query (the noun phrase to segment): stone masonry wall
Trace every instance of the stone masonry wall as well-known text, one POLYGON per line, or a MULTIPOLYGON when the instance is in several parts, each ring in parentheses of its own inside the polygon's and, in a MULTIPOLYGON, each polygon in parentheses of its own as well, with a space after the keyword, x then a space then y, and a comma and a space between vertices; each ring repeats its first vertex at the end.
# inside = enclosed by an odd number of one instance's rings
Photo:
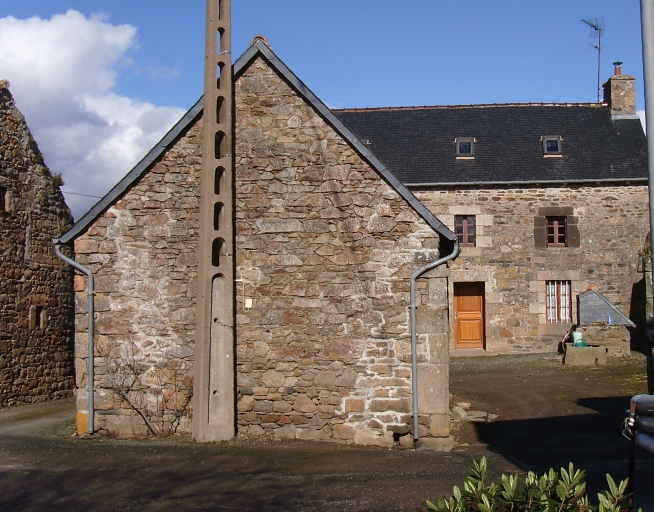
MULTIPOLYGON (((126 436, 149 434, 144 423, 125 400, 118 397, 117 391, 125 391, 131 402, 143 412, 155 428, 165 433, 190 431, 190 405, 195 327, 199 192, 198 180, 201 167, 201 120, 184 134, 156 165, 85 233, 75 241, 77 261, 93 270, 96 290, 95 307, 97 314, 96 328, 95 405, 96 409, 95 426, 98 430, 126 436)), ((75 278, 76 302, 76 369, 78 393, 78 431, 85 432, 87 428, 87 314, 86 278, 78 274, 75 278)))
MULTIPOLYGON (((390 446, 409 432, 411 388, 409 307, 409 279, 412 271, 439 256, 439 236, 284 82, 260 59, 237 82, 237 205, 237 332, 238 434, 252 436, 267 432, 277 436, 390 446)), ((96 429, 124 436, 148 434, 147 427, 128 402, 142 410, 155 426, 168 429, 176 416, 178 432, 190 432, 190 406, 184 402, 191 390, 194 341, 201 136, 201 120, 147 173, 74 244, 78 261, 92 269, 96 280, 96 429)), ((420 278, 417 294, 422 425, 420 435, 448 435, 447 301, 446 268, 420 278)), ((87 431, 87 303, 85 278, 76 275, 76 359, 78 398, 78 431, 87 431)))
MULTIPOLYGON (((534 189, 501 188, 487 189, 432 190, 416 192, 417 197, 449 227, 453 227, 455 214, 476 215, 477 227, 477 247, 463 247, 460 256, 452 263, 450 281, 484 281, 486 288, 486 349, 491 352, 508 353, 554 350, 570 324, 547 324, 545 304, 545 281, 550 280, 570 280, 573 294, 573 322, 577 321, 576 296, 593 284, 624 313, 637 323, 644 314, 643 294, 638 290, 644 275, 638 271, 638 252, 642 250, 648 230, 648 198, 646 186, 555 187, 534 189), (538 216, 538 209, 546 207, 571 207, 578 222, 580 237, 579 247, 551 248, 537 248, 534 239, 534 217, 538 216)), ((588 341, 611 341, 611 337, 588 341)))
MULTIPOLYGON (((409 429, 411 406, 409 283, 411 272, 438 256, 439 237, 381 177, 285 82, 259 57, 237 81, 236 211, 237 233, 237 329, 238 431, 252 436, 267 432, 281 437, 330 440, 389 446, 409 429)), ((435 379, 424 390, 434 418, 425 417, 422 434, 447 435, 448 399, 446 341, 447 337, 446 280, 440 275, 420 281, 420 359, 425 379, 435 379)))
POLYGON ((55 255, 52 240, 58 237, 72 225, 72 218, 59 189, 59 178, 51 175, 21 113, 17 109, 8 88, 8 82, 0 80, 0 408, 22 402, 35 402, 72 395, 74 382, 72 337, 73 333, 73 297, 71 268, 55 255))

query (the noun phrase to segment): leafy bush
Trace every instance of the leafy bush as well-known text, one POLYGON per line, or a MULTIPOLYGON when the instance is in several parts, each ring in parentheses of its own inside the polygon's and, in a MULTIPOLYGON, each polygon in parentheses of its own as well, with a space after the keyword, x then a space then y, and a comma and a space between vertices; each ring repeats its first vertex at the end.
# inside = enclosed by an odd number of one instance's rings
POLYGON ((562 468, 560 475, 552 469, 540 476, 533 472, 528 472, 525 478, 515 475, 502 475, 501 484, 487 483, 487 462, 485 456, 478 462, 473 460, 472 474, 464 480, 463 488, 453 487, 453 496, 439 499, 436 503, 426 500, 428 510, 440 512, 459 512, 474 511, 484 512, 529 511, 549 512, 560 511, 582 511, 615 512, 630 511, 632 507, 625 492, 628 480, 623 480, 617 486, 610 475, 606 475, 609 489, 598 494, 599 508, 591 504, 586 493, 585 471, 575 470, 571 462, 568 469, 562 468))
POLYGON ((55 173, 52 177, 52 183, 54 187, 60 187, 64 185, 65 184, 61 174, 59 173, 55 173))

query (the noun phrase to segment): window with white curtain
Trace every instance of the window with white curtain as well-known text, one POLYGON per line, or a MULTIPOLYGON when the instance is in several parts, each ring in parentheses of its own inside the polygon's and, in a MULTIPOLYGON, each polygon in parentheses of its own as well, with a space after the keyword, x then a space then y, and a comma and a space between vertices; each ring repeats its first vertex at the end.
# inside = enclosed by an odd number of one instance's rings
POLYGON ((546 281, 546 291, 547 321, 551 323, 572 323, 572 317, 571 282, 563 280, 546 281))

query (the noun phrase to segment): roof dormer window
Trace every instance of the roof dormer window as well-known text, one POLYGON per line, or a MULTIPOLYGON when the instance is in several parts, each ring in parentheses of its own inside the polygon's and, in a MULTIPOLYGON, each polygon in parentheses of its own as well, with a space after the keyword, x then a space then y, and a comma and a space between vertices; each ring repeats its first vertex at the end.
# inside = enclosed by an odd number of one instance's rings
POLYGON ((475 138, 465 137, 460 137, 455 139, 456 154, 457 158, 461 158, 463 159, 470 158, 474 158, 475 142, 475 138))
POLYGON ((558 157, 562 156, 562 141, 563 139, 559 136, 546 136, 542 137, 543 147, 543 153, 545 157, 552 156, 558 157))

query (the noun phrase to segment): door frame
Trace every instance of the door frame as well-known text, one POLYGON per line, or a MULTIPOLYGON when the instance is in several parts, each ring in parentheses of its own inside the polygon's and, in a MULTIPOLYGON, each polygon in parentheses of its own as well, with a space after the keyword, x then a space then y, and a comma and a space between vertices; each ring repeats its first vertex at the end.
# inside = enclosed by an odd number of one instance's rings
POLYGON ((451 349, 456 350, 486 350, 486 319, 486 281, 470 280, 465 281, 457 281, 452 283, 452 326, 451 349), (466 285, 476 286, 479 292, 478 296, 481 300, 481 346, 479 347, 469 348, 457 346, 458 333, 457 328, 457 302, 456 287, 465 286, 466 285))

